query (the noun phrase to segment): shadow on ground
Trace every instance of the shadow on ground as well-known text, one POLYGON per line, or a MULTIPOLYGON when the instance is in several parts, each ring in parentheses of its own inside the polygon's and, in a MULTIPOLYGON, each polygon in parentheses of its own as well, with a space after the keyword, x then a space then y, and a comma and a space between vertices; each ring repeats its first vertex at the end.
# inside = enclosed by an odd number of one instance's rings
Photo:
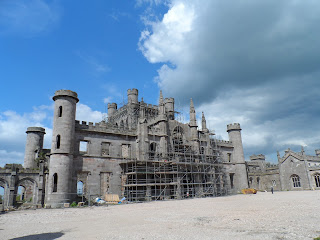
POLYGON ((64 235, 64 233, 60 232, 55 232, 51 233, 46 233, 30 235, 16 238, 9 239, 12 240, 53 240, 58 238, 64 235))

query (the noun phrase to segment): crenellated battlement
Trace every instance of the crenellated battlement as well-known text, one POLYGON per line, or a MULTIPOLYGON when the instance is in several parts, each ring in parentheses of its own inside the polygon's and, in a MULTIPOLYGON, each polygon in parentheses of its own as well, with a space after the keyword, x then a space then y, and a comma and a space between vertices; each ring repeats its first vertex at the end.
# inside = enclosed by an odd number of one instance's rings
POLYGON ((250 160, 253 161, 261 160, 265 161, 265 155, 261 154, 257 155, 254 154, 250 156, 250 160))
POLYGON ((75 99, 77 103, 78 102, 79 102, 78 96, 77 93, 70 90, 60 90, 56 91, 54 96, 53 98, 54 102, 57 98, 62 96, 67 97, 71 97, 75 99))
POLYGON ((137 95, 138 95, 138 89, 132 88, 133 89, 128 89, 127 91, 127 95, 132 95, 130 94, 137 95))
POLYGON ((117 134, 124 135, 122 134, 129 135, 136 135, 136 129, 132 129, 130 130, 126 128, 124 128, 115 124, 103 121, 96 123, 91 122, 87 123, 86 121, 81 121, 76 120, 75 122, 75 126, 76 130, 82 130, 100 132, 112 134, 117 134))
POLYGON ((234 123, 232 124, 228 124, 227 127, 227 132, 230 131, 234 130, 241 131, 242 130, 239 123, 234 123))
POLYGON ((46 134, 45 133, 45 129, 41 127, 28 127, 26 133, 33 132, 38 132, 46 134))

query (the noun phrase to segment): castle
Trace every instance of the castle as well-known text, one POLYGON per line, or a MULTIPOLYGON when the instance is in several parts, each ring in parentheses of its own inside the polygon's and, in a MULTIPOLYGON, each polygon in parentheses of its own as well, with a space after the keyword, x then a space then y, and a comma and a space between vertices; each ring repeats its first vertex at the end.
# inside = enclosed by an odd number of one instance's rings
POLYGON ((253 156, 250 162, 245 162, 241 134, 240 124, 236 123, 227 125, 229 141, 217 140, 213 132, 207 128, 205 116, 202 112, 201 131, 196 118, 196 114, 192 98, 190 102, 190 119, 187 124, 177 120, 174 98, 163 98, 161 90, 158 105, 144 103, 143 98, 139 101, 137 89, 128 89, 127 94, 127 103, 119 109, 116 103, 108 103, 108 119, 95 123, 75 120, 77 102, 79 101, 77 93, 69 90, 55 91, 52 142, 51 149, 42 149, 45 129, 40 127, 28 127, 27 132, 27 139, 25 152, 24 167, 17 165, 7 165, 4 169, 0 169, 0 187, 4 188, 3 202, 5 206, 16 206, 18 188, 23 188, 23 198, 35 205, 62 207, 78 198, 77 185, 81 184, 82 189, 81 193, 87 200, 107 194, 115 194, 132 202, 173 199, 181 199, 195 197, 218 196, 237 193, 250 186, 259 189, 274 187, 278 190, 297 188, 304 189, 319 188, 319 175, 320 157, 312 158, 319 166, 310 173, 309 180, 314 176, 315 184, 306 186, 301 163, 308 163, 304 154, 295 154, 289 151, 281 161, 283 167, 266 165, 263 155, 253 156), (295 176, 300 174, 299 185, 290 183, 295 176), (292 162, 290 171, 283 163, 292 162), (301 170, 292 175, 299 164, 301 170))

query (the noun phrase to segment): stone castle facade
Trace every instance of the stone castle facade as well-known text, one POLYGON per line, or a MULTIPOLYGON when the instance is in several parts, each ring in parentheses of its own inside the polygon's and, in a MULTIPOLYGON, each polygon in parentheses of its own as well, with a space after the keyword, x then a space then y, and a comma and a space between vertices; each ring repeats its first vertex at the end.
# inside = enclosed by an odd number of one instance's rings
POLYGON ((23 196, 30 204, 47 205, 59 207, 78 199, 77 184, 83 186, 81 192, 87 200, 107 194, 115 194, 132 202, 171 199, 181 199, 195 197, 218 196, 237 193, 249 186, 259 189, 267 189, 273 186, 278 190, 291 189, 294 173, 300 177, 300 185, 295 184, 294 189, 318 188, 320 183, 311 184, 313 175, 319 172, 319 167, 311 170, 309 165, 320 162, 320 156, 311 158, 303 154, 297 154, 290 151, 283 157, 276 167, 264 162, 263 155, 253 156, 250 162, 245 162, 242 143, 240 123, 226 125, 230 140, 224 141, 215 139, 214 133, 207 128, 204 114, 202 112, 201 131, 196 118, 196 114, 192 98, 190 102, 190 119, 188 123, 178 121, 173 98, 163 98, 161 91, 158 106, 144 103, 143 98, 138 101, 138 89, 128 89, 127 94, 127 103, 118 110, 116 102, 108 104, 108 119, 95 123, 76 120, 76 107, 79 100, 77 93, 69 90, 57 90, 53 98, 54 104, 52 142, 51 149, 43 149, 44 128, 38 127, 27 128, 27 138, 24 163, 24 167, 17 165, 6 165, 5 169, 0 169, 0 187, 4 188, 3 204, 7 206, 17 205, 17 196, 19 187, 23 189, 23 196), (308 167, 309 177, 303 176, 304 167, 308 167))

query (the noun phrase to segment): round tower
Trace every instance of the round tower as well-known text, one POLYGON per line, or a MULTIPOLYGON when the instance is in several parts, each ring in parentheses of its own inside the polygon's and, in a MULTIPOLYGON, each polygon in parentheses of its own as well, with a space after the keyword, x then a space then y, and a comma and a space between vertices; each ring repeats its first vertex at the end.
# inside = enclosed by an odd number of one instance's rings
POLYGON ((25 150, 24 167, 25 168, 36 168, 37 166, 35 160, 38 157, 39 153, 43 148, 43 143, 45 131, 45 129, 41 127, 29 127, 26 132, 27 134, 27 138, 25 150))
POLYGON ((137 104, 138 102, 138 90, 134 88, 132 89, 128 89, 127 92, 128 103, 130 104, 131 103, 137 104))
POLYGON ((117 110, 117 104, 115 103, 108 103, 108 117, 112 117, 117 110))
POLYGON ((241 131, 242 130, 239 123, 233 123, 235 124, 231 124, 227 125, 227 131, 229 135, 229 139, 232 143, 234 148, 233 151, 231 159, 232 159, 232 162, 235 166, 234 172, 235 174, 233 178, 234 178, 234 185, 236 188, 236 190, 240 191, 241 189, 248 188, 248 183, 247 174, 244 155, 242 142, 241 131))
POLYGON ((47 193, 48 191, 47 203, 53 207, 62 207, 64 203, 71 202, 72 176, 73 152, 75 128, 76 105, 78 101, 77 93, 69 90, 59 90, 55 92, 53 99, 55 101, 54 108, 53 130, 52 137, 52 141, 49 171, 48 188, 47 193))

